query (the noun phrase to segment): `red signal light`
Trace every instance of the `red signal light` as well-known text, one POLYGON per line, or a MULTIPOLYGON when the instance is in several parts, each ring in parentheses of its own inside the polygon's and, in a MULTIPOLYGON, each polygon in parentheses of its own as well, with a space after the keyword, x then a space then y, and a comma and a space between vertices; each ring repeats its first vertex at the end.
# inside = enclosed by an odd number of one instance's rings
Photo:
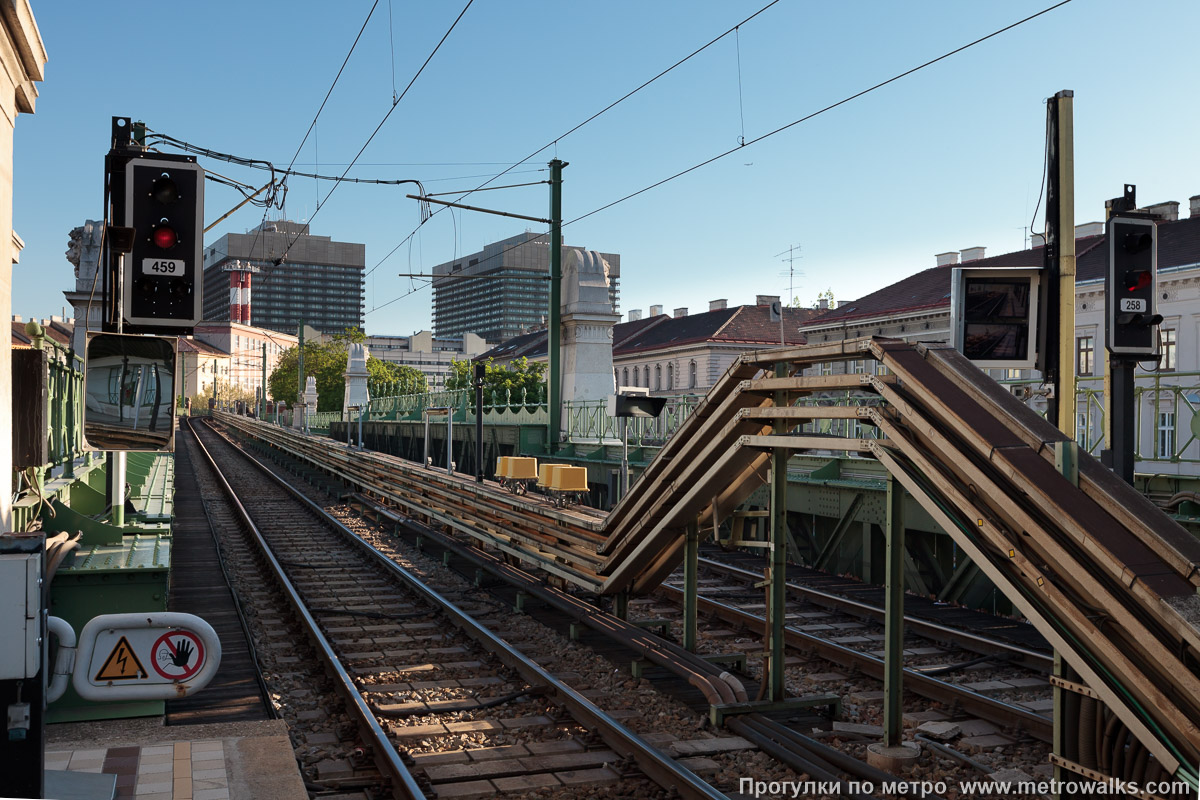
POLYGON ((1150 271, 1146 270, 1126 270, 1124 277, 1125 287, 1127 291, 1134 291, 1146 288, 1150 286, 1152 281, 1152 277, 1150 271))
POLYGON ((169 224, 160 224, 154 228, 152 235, 152 239, 155 245, 162 249, 168 249, 174 247, 178 242, 178 236, 175 230, 169 224))

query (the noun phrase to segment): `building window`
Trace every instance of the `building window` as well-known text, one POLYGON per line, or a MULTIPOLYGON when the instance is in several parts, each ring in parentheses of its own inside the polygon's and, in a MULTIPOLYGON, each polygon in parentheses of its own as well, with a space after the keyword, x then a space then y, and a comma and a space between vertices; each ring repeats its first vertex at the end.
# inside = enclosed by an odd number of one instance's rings
POLYGON ((621 383, 624 387, 629 385, 629 371, 627 367, 622 370, 622 379, 621 383))
POLYGON ((831 362, 824 362, 819 365, 819 375, 833 375, 833 370, 834 364, 831 362))
POLYGON ((1090 445, 1089 437, 1090 431, 1089 418, 1087 413, 1076 413, 1076 443, 1085 450, 1089 449, 1090 445))
POLYGON ((669 363, 667 366, 667 387, 668 391, 673 390, 674 388, 674 372, 673 363, 669 363))
POLYGON ((851 363, 851 372, 854 374, 864 374, 866 371, 866 365, 865 360, 853 360, 851 363))
POLYGON ((1159 328, 1159 337, 1160 353, 1159 370, 1167 370, 1174 371, 1176 368, 1176 329, 1159 328))
POLYGON ((1076 366, 1076 374, 1080 376, 1090 376, 1094 374, 1094 338, 1091 336, 1077 337, 1076 342, 1077 361, 1076 366))
POLYGON ((655 383, 654 387, 655 391, 662 391, 662 370, 661 365, 655 365, 655 383))
POLYGON ((697 364, 694 360, 689 363, 689 388, 697 388, 697 364))
POLYGON ((639 367, 635 366, 633 372, 633 381, 632 386, 640 386, 639 379, 639 367))
POLYGON ((1174 457, 1175 443, 1175 412, 1162 412, 1158 414, 1155 458, 1168 459, 1174 457))

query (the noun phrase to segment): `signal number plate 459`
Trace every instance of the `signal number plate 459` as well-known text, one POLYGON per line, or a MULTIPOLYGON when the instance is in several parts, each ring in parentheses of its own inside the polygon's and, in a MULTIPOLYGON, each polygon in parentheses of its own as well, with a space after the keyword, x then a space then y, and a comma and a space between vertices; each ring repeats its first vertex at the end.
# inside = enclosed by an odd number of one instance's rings
POLYGON ((147 275, 168 276, 180 276, 184 274, 185 270, 185 262, 178 259, 158 259, 146 258, 142 260, 142 272, 147 275))

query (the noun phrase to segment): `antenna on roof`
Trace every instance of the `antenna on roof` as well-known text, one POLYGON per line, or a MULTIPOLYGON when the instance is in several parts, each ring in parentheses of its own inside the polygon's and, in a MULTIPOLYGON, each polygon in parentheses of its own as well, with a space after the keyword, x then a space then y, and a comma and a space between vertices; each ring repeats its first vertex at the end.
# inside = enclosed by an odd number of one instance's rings
MULTIPOLYGON (((795 273, 794 262, 803 258, 798 254, 801 249, 801 245, 798 244, 794 245, 789 245, 788 249, 774 255, 777 258, 787 253, 787 258, 783 258, 780 260, 789 264, 787 272, 789 279, 789 286, 788 301, 785 305, 790 305, 795 301, 794 288, 794 281, 795 273)), ((779 275, 782 276, 786 273, 780 272, 779 275)))

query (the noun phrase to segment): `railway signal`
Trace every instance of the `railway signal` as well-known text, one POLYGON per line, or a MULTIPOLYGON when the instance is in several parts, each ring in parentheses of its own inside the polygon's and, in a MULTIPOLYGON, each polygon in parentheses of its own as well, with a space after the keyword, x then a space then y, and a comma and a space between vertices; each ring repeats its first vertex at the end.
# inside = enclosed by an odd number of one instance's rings
POLYGON ((201 276, 203 241, 203 170, 195 161, 156 156, 152 158, 134 157, 125 165, 124 225, 135 229, 132 251, 126 256, 123 268, 125 289, 122 305, 124 318, 131 324, 160 328, 191 329, 201 318, 201 276))
POLYGON ((1113 216, 1107 224, 1107 240, 1109 263, 1106 277, 1107 319, 1107 349, 1114 355, 1152 357, 1158 353, 1157 328, 1163 317, 1156 313, 1157 232, 1155 220, 1122 216, 1113 216))

